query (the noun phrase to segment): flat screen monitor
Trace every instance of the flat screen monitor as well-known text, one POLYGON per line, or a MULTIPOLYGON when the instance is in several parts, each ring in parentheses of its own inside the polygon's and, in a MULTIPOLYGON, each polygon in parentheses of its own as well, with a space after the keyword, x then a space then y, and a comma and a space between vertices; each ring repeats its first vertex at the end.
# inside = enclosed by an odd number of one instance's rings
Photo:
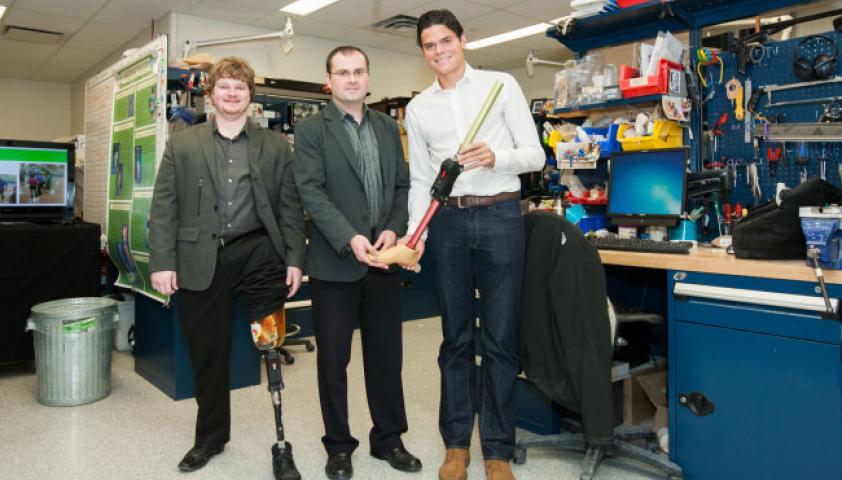
POLYGON ((609 176, 607 214, 615 225, 641 225, 672 226, 676 224, 679 216, 683 213, 686 193, 686 176, 688 148, 619 152, 613 154, 610 161, 609 176))
POLYGON ((74 144, 0 139, 0 221, 50 221, 72 219, 73 215, 75 152, 74 144))

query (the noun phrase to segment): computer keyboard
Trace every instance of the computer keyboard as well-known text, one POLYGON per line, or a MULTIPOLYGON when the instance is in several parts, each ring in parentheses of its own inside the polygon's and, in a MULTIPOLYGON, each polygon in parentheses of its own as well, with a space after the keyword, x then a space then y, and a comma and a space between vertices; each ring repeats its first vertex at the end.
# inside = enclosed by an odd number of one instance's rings
POLYGON ((667 241, 657 241, 645 239, 602 238, 596 237, 588 237, 592 244, 599 249, 634 251, 656 253, 683 254, 689 254, 689 251, 693 246, 692 242, 682 241, 677 242, 667 241))

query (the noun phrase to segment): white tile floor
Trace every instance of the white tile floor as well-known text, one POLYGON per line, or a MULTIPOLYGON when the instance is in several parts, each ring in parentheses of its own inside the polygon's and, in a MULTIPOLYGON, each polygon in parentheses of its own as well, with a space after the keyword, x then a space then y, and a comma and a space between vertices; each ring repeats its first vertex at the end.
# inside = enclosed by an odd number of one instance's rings
MULTIPOLYGON (((227 479, 272 479, 270 448, 274 440, 273 414, 265 383, 232 392, 232 435, 225 451, 197 473, 180 474, 175 465, 192 445, 196 406, 193 399, 175 402, 134 372, 132 355, 114 352, 111 394, 105 400, 78 407, 43 407, 36 400, 36 375, 30 371, 0 370, 0 479, 32 480, 227 479)), ((367 433, 371 425, 364 392, 359 337, 355 335, 353 355, 349 372, 349 403, 352 431, 362 442, 353 457, 356 480, 379 479, 435 480, 444 449, 437 428, 439 378, 436 357, 441 336, 439 318, 404 323, 404 385, 410 429, 403 439, 408 449, 422 460, 424 467, 420 473, 408 474, 398 472, 368 455, 367 433)), ((304 479, 324 479, 325 453, 319 440, 323 432, 317 392, 315 354, 296 349, 294 365, 285 367, 284 416, 288 439, 293 443, 295 460, 304 479)), ((527 463, 513 467, 518 480, 578 479, 581 455, 548 449, 529 450, 527 463)), ((658 478, 629 461, 607 459, 596 478, 631 480, 658 478)), ((469 469, 469 479, 485 479, 479 442, 475 436, 471 452, 474 460, 469 469)))

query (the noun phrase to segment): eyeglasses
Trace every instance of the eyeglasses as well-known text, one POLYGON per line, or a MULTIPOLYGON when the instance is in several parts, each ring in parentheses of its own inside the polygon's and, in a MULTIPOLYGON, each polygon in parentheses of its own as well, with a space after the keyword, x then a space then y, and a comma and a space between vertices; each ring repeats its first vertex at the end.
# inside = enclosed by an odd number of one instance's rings
POLYGON ((366 76, 368 73, 368 69, 357 69, 353 71, 343 70, 332 72, 330 74, 340 78, 344 80, 348 80, 352 77, 359 78, 366 76))

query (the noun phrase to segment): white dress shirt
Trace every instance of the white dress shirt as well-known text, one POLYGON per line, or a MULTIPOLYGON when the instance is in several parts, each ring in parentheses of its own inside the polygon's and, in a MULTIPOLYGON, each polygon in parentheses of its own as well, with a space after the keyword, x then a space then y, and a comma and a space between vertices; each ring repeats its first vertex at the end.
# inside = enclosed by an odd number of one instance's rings
POLYGON ((411 183, 409 193, 409 235, 414 232, 431 202, 430 189, 444 159, 455 156, 461 143, 485 100, 495 80, 503 82, 504 87, 473 142, 486 142, 496 157, 494 168, 481 167, 463 172, 454 185, 451 196, 469 195, 488 196, 520 190, 519 174, 542 169, 545 163, 545 154, 540 144, 536 127, 521 88, 513 77, 507 73, 477 70, 466 65, 465 72, 454 88, 442 89, 437 79, 426 89, 409 102, 406 113, 405 124, 408 135, 410 174, 411 183))

